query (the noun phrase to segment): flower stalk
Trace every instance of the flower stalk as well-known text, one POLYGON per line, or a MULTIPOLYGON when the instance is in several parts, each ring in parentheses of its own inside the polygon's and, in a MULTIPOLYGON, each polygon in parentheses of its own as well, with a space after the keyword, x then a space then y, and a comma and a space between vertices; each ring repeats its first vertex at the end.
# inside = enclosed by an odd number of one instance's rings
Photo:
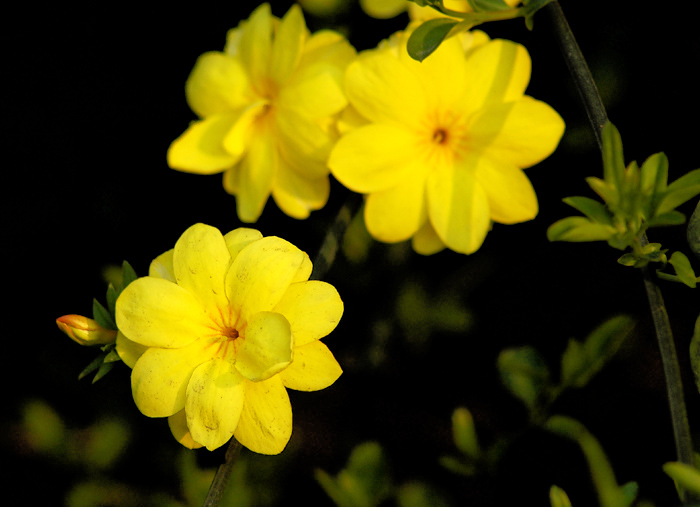
MULTIPOLYGON (((694 462, 693 446, 689 426, 678 359, 668 316, 660 289, 656 283, 654 274, 648 265, 642 268, 645 288, 649 302, 663 366, 678 461, 693 466, 694 462)), ((599 146, 602 151, 602 128, 608 120, 605 109, 591 74, 561 8, 556 1, 547 6, 545 10, 549 16, 551 25, 560 44, 563 56, 580 94, 599 146)), ((642 233, 639 239, 642 248, 648 244, 646 234, 642 233)), ((687 492, 680 490, 681 501, 688 501, 687 492)))
POLYGON ((218 467, 215 475, 204 502, 203 507, 218 507, 221 499, 225 490, 235 462, 241 450, 241 444, 233 437, 229 443, 226 450, 224 462, 218 467))

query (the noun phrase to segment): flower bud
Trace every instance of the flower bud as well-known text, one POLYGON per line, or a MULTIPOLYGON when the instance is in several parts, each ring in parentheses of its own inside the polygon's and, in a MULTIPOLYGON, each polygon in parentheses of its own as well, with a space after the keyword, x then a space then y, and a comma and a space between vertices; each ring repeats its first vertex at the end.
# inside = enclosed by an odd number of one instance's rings
POLYGON ((103 345, 113 343, 116 339, 117 331, 108 329, 101 326, 94 320, 78 315, 65 315, 56 320, 57 326, 73 340, 82 345, 103 345))

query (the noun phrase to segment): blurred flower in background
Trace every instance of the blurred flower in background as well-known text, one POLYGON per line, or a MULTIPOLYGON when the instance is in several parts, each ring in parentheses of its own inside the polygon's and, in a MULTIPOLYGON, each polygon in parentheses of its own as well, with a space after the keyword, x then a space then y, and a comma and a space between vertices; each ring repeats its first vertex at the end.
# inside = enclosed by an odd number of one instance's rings
POLYGON ((310 211, 323 208, 329 196, 327 157, 336 138, 333 119, 348 103, 341 87, 344 68, 355 57, 355 49, 339 34, 328 29, 310 35, 306 27, 301 8, 295 4, 280 21, 272 16, 269 4, 261 4, 250 17, 228 33, 226 48, 223 52, 207 52, 200 57, 186 83, 186 96, 191 109, 200 116, 169 148, 167 158, 170 167, 182 171, 200 174, 224 173, 223 184, 226 191, 236 196, 238 217, 245 222, 256 222, 270 195, 286 214, 301 219, 308 217, 310 211))

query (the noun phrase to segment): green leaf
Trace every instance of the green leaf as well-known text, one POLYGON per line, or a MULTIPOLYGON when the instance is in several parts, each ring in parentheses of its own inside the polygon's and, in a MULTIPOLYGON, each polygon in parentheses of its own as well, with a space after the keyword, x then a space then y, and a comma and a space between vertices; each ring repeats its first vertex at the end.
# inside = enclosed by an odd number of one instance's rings
POLYGON ((613 205, 618 203, 619 199, 618 191, 617 191, 613 183, 609 183, 596 177, 587 177, 585 180, 592 189, 609 205, 613 205))
POLYGON ((92 381, 93 385, 95 383, 106 375, 114 367, 115 363, 116 362, 103 362, 103 364, 101 365, 92 381))
POLYGON ((612 225, 612 216, 606 206, 598 201, 587 197, 579 196, 575 196, 571 197, 563 198, 563 202, 576 209, 588 217, 591 221, 608 225, 612 225))
POLYGON ((94 320, 98 322, 99 325, 107 329, 116 330, 118 329, 110 313, 97 299, 93 299, 93 316, 94 320))
POLYGON ((667 188, 668 168, 668 159, 664 153, 657 153, 650 156, 641 166, 640 184, 642 192, 647 195, 647 202, 645 208, 645 218, 649 219, 653 214, 657 206, 660 199, 667 188))
POLYGON ((596 328, 588 335, 582 344, 571 339, 562 357, 561 364, 561 379, 562 385, 580 388, 585 386, 595 374, 599 372, 603 367, 616 353, 634 325, 634 320, 626 316, 617 316, 608 320, 596 328))
POLYGON ((654 227, 665 226, 680 225, 685 222, 685 216, 683 213, 673 210, 660 215, 658 215, 647 221, 645 224, 647 228, 654 227))
POLYGON ((453 438, 456 446, 461 452, 475 460, 480 456, 480 450, 473 418, 469 410, 464 407, 459 407, 453 412, 452 419, 453 438))
POLYGON ((381 447, 376 442, 366 442, 354 448, 348 460, 346 468, 341 471, 335 479, 323 470, 316 470, 315 475, 318 482, 339 507, 372 507, 380 504, 389 495, 391 488, 391 482, 386 461, 381 447))
POLYGON ((645 266, 649 263, 648 259, 643 258, 634 253, 630 252, 622 255, 617 261, 619 264, 630 267, 635 267, 640 268, 645 266))
POLYGON ((690 344, 690 358, 692 369, 693 369, 696 386, 700 392, 700 316, 698 316, 694 328, 694 332, 690 344))
POLYGON ((78 379, 81 380, 86 376, 95 371, 102 366, 105 355, 101 354, 93 360, 79 375, 78 379))
POLYGON ((617 128, 609 120, 602 129, 604 180, 619 191, 621 188, 625 173, 624 157, 621 137, 617 128))
POLYGON ((598 441, 578 420, 562 415, 553 415, 545 423, 545 429, 553 433, 572 440, 578 443, 585 458, 598 495, 600 507, 629 507, 629 496, 636 493, 635 487, 627 485, 620 487, 617 483, 613 469, 602 447, 598 441))
POLYGON ((475 12, 492 11, 500 11, 512 9, 512 7, 506 4, 504 0, 467 0, 469 4, 475 12))
POLYGON ((688 464, 679 462, 668 462, 662 466, 665 473, 674 480, 678 487, 684 490, 686 490, 695 494, 700 494, 700 470, 688 464))
POLYGON ((690 218, 687 230, 687 240, 691 250, 698 259, 700 259, 700 201, 699 201, 694 212, 693 213, 690 218))
POLYGON ((623 499, 623 507, 628 507, 632 506, 637 497, 639 488, 638 483, 631 481, 621 486, 620 489, 623 499))
POLYGON ((696 169, 688 173, 669 184, 655 211, 655 214, 662 214, 672 210, 696 196, 700 194, 700 169, 696 169))
POLYGON ((667 186, 668 168, 668 158, 664 153, 660 152, 648 157, 641 166, 640 173, 640 181, 642 190, 649 190, 651 194, 665 191, 667 186))
POLYGON ((477 472, 477 466, 473 463, 467 463, 453 456, 440 456, 439 461, 440 465, 453 473, 464 476, 474 476, 477 472))
POLYGON ((122 265, 122 284, 121 291, 125 288, 131 283, 137 279, 138 277, 136 273, 130 264, 125 260, 122 265))
POLYGON ((498 355, 497 364, 502 381, 505 386, 515 397, 519 399, 531 410, 536 409, 544 399, 549 388, 549 371, 545 362, 537 350, 529 345, 521 347, 504 350, 498 355))
POLYGON ((673 253, 668 261, 674 268, 679 280, 686 285, 692 288, 695 288, 697 284, 696 276, 687 256, 681 252, 678 251, 673 253))
POLYGON ((435 488, 430 485, 420 482, 411 482, 401 485, 396 493, 397 507, 427 507, 444 506, 449 505, 446 500, 435 488))
POLYGON ((110 315, 115 315, 116 307, 116 300, 118 299, 118 295, 117 291, 111 282, 108 287, 106 295, 107 303, 107 307, 109 311, 110 315))
POLYGON ((551 507, 573 507, 567 495, 564 490, 553 484, 550 489, 550 503, 551 507))
POLYGON ((453 19, 445 18, 433 18, 427 21, 422 24, 411 34, 407 43, 407 50, 411 58, 421 62, 436 50, 450 32, 459 22, 453 19))
POLYGON ((584 217, 572 216, 560 220, 551 225, 547 231, 547 237, 549 241, 559 241, 582 242, 602 240, 607 240, 615 233, 615 229, 610 226, 598 223, 593 223, 589 219, 584 217))

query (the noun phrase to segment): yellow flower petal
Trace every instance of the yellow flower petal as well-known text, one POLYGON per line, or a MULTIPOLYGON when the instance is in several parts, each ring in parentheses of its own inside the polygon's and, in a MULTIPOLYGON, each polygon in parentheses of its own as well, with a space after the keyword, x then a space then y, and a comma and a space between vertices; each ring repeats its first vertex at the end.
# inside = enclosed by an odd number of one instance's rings
POLYGON ((272 44, 273 20, 268 3, 262 3, 242 26, 242 30, 238 44, 237 51, 255 86, 267 78, 272 44))
POLYGON ((465 71, 469 77, 465 90, 463 102, 470 111, 475 111, 489 104, 515 101, 521 98, 529 82, 531 70, 531 61, 528 53, 523 46, 507 40, 497 39, 478 47, 468 55, 465 71))
POLYGON ((241 227, 233 230, 226 234, 224 238, 230 254, 231 259, 235 259, 239 252, 249 244, 262 238, 264 236, 259 231, 254 229, 241 227))
POLYGON ((405 45, 411 32, 405 32, 401 38, 401 45, 399 51, 399 59, 407 68, 411 69, 422 84, 424 90, 429 91, 427 98, 432 107, 438 107, 452 109, 464 107, 463 98, 465 90, 473 77, 468 74, 468 69, 465 63, 465 52, 458 37, 449 38, 441 43, 437 50, 432 53, 430 57, 421 62, 413 60, 409 55, 405 45))
POLYGON ((248 152, 241 161, 239 168, 240 174, 239 187, 236 201, 238 216, 242 222, 255 222, 260 216, 272 190, 273 182, 277 170, 278 158, 278 152, 275 145, 275 140, 267 129, 256 129, 256 135, 251 138, 248 147, 248 152))
POLYGON ((174 348, 187 345, 203 334, 207 333, 209 321, 203 308, 195 296, 185 289, 164 279, 148 277, 144 277, 136 280, 127 286, 118 298, 116 305, 116 322, 119 329, 131 340, 146 346, 174 348))
POLYGON ((239 61, 229 56, 219 52, 208 52, 200 56, 186 82, 185 88, 187 101, 192 110, 201 117, 206 117, 227 111, 234 112, 245 105, 248 100, 250 84, 245 70, 239 61))
POLYGON ((218 229, 204 224, 195 224, 186 230, 179 239, 174 247, 173 262, 174 272, 178 285, 195 296, 202 307, 213 317, 217 317, 221 314, 219 309, 228 306, 228 299, 226 298, 224 281, 231 262, 229 250, 223 237, 218 229))
POLYGON ((148 276, 160 278, 176 283, 173 265, 173 257, 174 249, 170 249, 154 259, 149 266, 149 271, 148 276))
POLYGON ((120 358, 128 367, 133 368, 136 362, 147 349, 147 347, 128 339, 121 331, 117 333, 116 342, 116 350, 120 358))
POLYGON ((328 335, 337 325, 343 313, 343 303, 335 288, 331 285, 321 281, 306 281, 291 284, 273 311, 283 315, 291 325, 291 332, 294 337, 295 351, 300 347, 328 335))
POLYGON ((187 385, 193 372, 197 366, 210 359, 211 353, 202 349, 201 343, 196 342, 185 347, 173 349, 150 348, 144 352, 133 367, 131 378, 132 393, 135 402, 140 411, 148 417, 169 417, 185 407, 187 385))
POLYGON ((168 425, 175 439, 184 446, 190 449, 195 449, 203 447, 202 444, 195 442, 192 438, 187 425, 185 411, 184 409, 169 417, 168 418, 168 425))
POLYGON ((307 179, 317 179, 328 175, 329 171, 326 161, 333 143, 332 137, 314 121, 293 111, 281 111, 276 117, 276 132, 279 149, 286 163, 296 170, 299 175, 307 179))
POLYGON ((355 54, 355 50, 339 32, 331 30, 320 30, 310 35, 305 44, 304 49, 303 59, 300 66, 319 61, 326 63, 333 63, 339 66, 347 65, 355 54), (351 52, 349 57, 347 51, 351 52), (342 48, 337 44, 342 44, 342 48), (340 54, 338 51, 344 51, 340 54))
POLYGON ((445 248, 446 246, 438 236, 429 220, 425 220, 427 221, 423 224, 412 238, 412 248, 418 253, 422 255, 432 255, 439 252, 445 248))
POLYGON ((242 323, 247 322, 248 318, 256 313, 263 311, 271 311, 280 300, 305 261, 303 252, 290 243, 277 237, 265 237, 243 248, 233 262, 226 279, 227 294, 234 313, 241 313, 242 323))
POLYGON ((477 182, 474 173, 474 162, 469 163, 453 164, 440 163, 429 175, 427 181, 428 213, 432 224, 440 239, 451 249, 461 253, 473 253, 481 246, 489 229, 490 219, 489 205, 485 192, 477 182))
POLYGON ((548 105, 529 97, 524 97, 518 101, 484 108, 473 118, 470 128, 470 143, 490 156, 510 163, 521 168, 529 167, 549 156, 556 148, 564 132, 564 122, 557 112, 548 105))
POLYGON ((235 156, 225 150, 223 146, 224 139, 235 123, 236 116, 229 113, 221 113, 209 117, 203 120, 193 122, 187 130, 170 145, 167 154, 167 162, 170 167, 181 171, 202 174, 213 174, 221 172, 235 164, 240 156, 235 156))
POLYGON ((334 176, 345 186, 356 192, 367 193, 388 189, 402 182, 414 169, 413 163, 421 156, 416 147, 418 139, 415 134, 401 127, 383 124, 370 124, 351 131, 341 138, 332 151, 328 163, 334 176))
POLYGON ((249 380, 255 382, 265 380, 278 373, 288 366, 292 362, 293 342, 290 324, 284 316, 278 313, 270 312, 259 312, 248 319, 245 329, 245 336, 237 341, 236 358, 235 366, 239 373, 249 380))
POLYGON ((488 199, 491 219, 496 222, 507 224, 512 224, 533 219, 538 214, 538 203, 534 189, 524 171, 510 164, 491 160, 485 157, 479 158, 475 175, 478 183, 485 191, 488 199))
POLYGON ((294 218, 301 219, 307 218, 312 210, 321 209, 327 202, 330 192, 330 182, 327 176, 314 179, 305 178, 299 175, 285 163, 280 161, 275 185, 272 190, 272 195, 277 205, 288 215, 294 218))
POLYGON ((303 44, 306 38, 306 27, 302 11, 299 5, 295 4, 290 8, 282 19, 276 30, 275 38, 272 44, 270 66, 270 77, 279 85, 284 85, 300 61, 303 44))
POLYGON ((264 128, 264 120, 265 114, 269 105, 266 100, 257 100, 246 107, 236 118, 235 122, 222 139, 222 143, 227 153, 231 155, 237 163, 248 151, 251 140, 256 138, 257 128, 264 128))
POLYGON ((425 177, 417 171, 406 178, 397 186, 386 190, 373 193, 367 197, 364 211, 365 223, 368 230, 373 237, 381 241, 393 243, 406 240, 413 236, 427 219, 427 215, 425 203, 425 177))
POLYGON ((232 437, 239 420, 246 394, 246 381, 236 370, 230 362, 219 359, 212 359, 197 367, 193 372, 187 387, 185 410, 187 423, 192 439, 196 442, 200 443, 210 450, 214 450, 224 444, 232 437))
POLYGON ((386 123, 419 129, 421 120, 426 116, 428 100, 425 92, 414 73, 387 50, 375 50, 358 56, 357 60, 349 65, 346 72, 346 91, 349 101, 358 112, 373 122, 386 123))
POLYGON ((315 391, 326 388, 334 383, 342 373, 342 369, 326 345, 319 341, 315 341, 294 349, 294 359, 290 366, 278 374, 286 388, 303 391, 315 391))
POLYGON ((339 72, 332 66, 318 64, 308 68, 302 73, 296 73, 291 81, 280 92, 278 100, 280 107, 295 111, 311 118, 318 118, 336 114, 347 105, 347 100, 343 91, 339 72))
POLYGON ((303 256, 303 259, 301 264, 292 278, 290 283, 303 282, 307 281, 312 273, 313 267, 312 263, 308 255, 304 252, 302 252, 303 256))
POLYGON ((234 436, 242 445, 255 452, 269 455, 282 453, 292 434, 292 410, 287 392, 279 376, 275 376, 263 382, 247 383, 245 403, 234 436))

